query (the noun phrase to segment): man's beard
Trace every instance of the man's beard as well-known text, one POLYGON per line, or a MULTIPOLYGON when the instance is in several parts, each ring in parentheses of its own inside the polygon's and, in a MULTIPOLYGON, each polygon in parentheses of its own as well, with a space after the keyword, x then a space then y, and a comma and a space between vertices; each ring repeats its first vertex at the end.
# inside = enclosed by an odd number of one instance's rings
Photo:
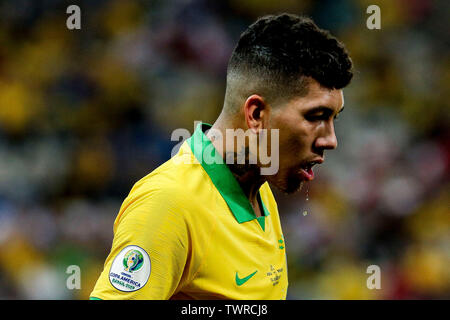
POLYGON ((285 176, 280 176, 277 174, 273 176, 260 176, 261 168, 256 164, 249 164, 250 154, 250 149, 246 146, 245 148, 241 148, 240 153, 232 152, 227 152, 225 157, 229 169, 238 181, 245 176, 249 177, 249 176, 262 181, 268 181, 276 186, 275 187, 285 194, 289 195, 301 190, 303 184, 303 180, 298 172, 299 168, 290 169, 285 176), (238 157, 244 157, 243 163, 238 163, 238 157))
POLYGON ((288 172, 285 177, 276 177, 275 175, 274 179, 270 179, 273 185, 282 192, 287 195, 290 195, 295 193, 301 190, 304 181, 299 177, 298 172, 294 171, 295 172, 288 172))

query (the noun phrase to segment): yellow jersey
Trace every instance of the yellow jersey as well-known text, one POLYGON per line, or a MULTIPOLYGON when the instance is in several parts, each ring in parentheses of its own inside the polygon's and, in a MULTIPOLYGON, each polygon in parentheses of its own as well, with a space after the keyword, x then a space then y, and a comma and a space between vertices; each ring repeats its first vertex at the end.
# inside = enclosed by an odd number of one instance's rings
POLYGON ((230 170, 204 133, 212 126, 201 122, 190 138, 183 142, 177 154, 136 183, 122 205, 114 223, 114 237, 111 250, 107 258, 102 272, 91 294, 91 299, 235 299, 243 300, 286 299, 288 283, 285 245, 276 202, 267 181, 260 187, 258 197, 264 216, 256 217, 248 199, 230 170))

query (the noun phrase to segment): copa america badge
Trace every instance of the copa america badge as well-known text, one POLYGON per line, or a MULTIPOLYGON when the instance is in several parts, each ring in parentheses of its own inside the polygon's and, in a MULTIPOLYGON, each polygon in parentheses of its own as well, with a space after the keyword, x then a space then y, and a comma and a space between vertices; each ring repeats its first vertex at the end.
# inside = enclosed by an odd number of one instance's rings
POLYGON ((128 292, 132 292, 141 289, 147 282, 149 278, 151 270, 151 264, 149 256, 145 250, 138 246, 130 245, 121 250, 119 254, 115 258, 111 266, 109 274, 109 278, 111 285, 119 291, 128 292))

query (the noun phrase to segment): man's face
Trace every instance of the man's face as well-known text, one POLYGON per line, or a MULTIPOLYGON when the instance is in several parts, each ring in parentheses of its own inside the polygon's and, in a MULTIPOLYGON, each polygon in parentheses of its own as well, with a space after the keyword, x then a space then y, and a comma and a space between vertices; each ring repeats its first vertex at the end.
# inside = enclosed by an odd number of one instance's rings
POLYGON ((334 128, 334 119, 343 108, 343 90, 331 90, 323 87, 316 81, 311 79, 307 95, 295 98, 279 108, 273 109, 270 122, 271 129, 279 129, 279 171, 274 175, 268 177, 268 181, 287 194, 293 193, 301 188, 302 182, 311 180, 315 177, 311 166, 322 163, 324 159, 324 151, 328 149, 336 149, 337 143, 334 128))

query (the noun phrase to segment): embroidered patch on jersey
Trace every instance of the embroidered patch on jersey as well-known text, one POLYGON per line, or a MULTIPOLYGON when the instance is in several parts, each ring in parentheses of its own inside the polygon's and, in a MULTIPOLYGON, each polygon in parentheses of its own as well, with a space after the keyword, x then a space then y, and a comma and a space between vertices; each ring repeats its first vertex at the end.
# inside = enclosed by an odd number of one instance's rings
POLYGON ((130 245, 121 250, 119 254, 115 258, 111 266, 109 274, 109 279, 112 286, 117 289, 124 292, 132 292, 141 289, 147 282, 149 278, 151 270, 151 264, 149 256, 145 250, 138 246, 130 245))

